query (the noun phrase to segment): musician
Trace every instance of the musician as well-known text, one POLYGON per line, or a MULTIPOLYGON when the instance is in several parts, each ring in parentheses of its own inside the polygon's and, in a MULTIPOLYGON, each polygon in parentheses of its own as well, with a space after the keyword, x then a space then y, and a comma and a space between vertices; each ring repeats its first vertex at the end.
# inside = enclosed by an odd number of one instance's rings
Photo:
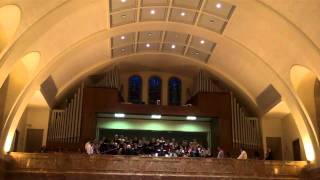
POLYGON ((240 151, 241 152, 237 159, 242 159, 243 160, 247 159, 247 154, 245 150, 244 151, 244 147, 243 149, 241 146, 240 151))

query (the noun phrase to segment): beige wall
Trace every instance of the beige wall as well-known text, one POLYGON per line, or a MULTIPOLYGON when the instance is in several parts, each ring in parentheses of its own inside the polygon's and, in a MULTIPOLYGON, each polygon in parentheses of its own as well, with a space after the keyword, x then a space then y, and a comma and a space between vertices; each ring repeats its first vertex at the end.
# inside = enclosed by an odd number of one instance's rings
POLYGON ((18 142, 18 151, 24 151, 25 147, 26 136, 27 130, 28 128, 33 129, 43 129, 44 131, 42 145, 44 146, 46 145, 47 135, 48 125, 50 113, 50 109, 47 107, 28 106, 23 115, 21 119, 17 128, 20 134, 18 142))
POLYGON ((282 142, 282 154, 283 160, 293 160, 293 153, 292 142, 297 139, 299 138, 300 142, 300 144, 301 156, 302 160, 306 160, 303 144, 296 125, 294 120, 291 114, 290 114, 282 118, 273 117, 275 118, 270 117, 262 118, 261 125, 262 127, 263 145, 265 151, 267 147, 266 142, 266 137, 280 137, 282 142))
POLYGON ((162 81, 162 94, 161 98, 162 105, 167 105, 168 103, 168 82, 169 78, 174 77, 172 76, 177 77, 181 79, 182 84, 181 95, 181 104, 184 104, 191 97, 188 97, 187 92, 187 88, 190 88, 192 85, 192 79, 185 77, 169 73, 150 71, 146 71, 142 72, 122 73, 120 76, 120 82, 124 89, 123 90, 123 94, 125 101, 128 101, 128 80, 130 76, 135 75, 140 75, 142 78, 143 83, 142 94, 142 100, 146 103, 148 103, 148 81, 151 76, 155 75, 160 77, 162 81))
POLYGON ((1 122, 4 122, 5 119, 9 113, 16 99, 25 85, 28 81, 29 77, 29 73, 24 65, 20 60, 14 67, 12 72, 10 74, 6 80, 6 83, 1 87, 0 91, 0 95, 1 99, 4 99, 5 103, 1 101, 0 109, 1 107, 0 114, 1 122))

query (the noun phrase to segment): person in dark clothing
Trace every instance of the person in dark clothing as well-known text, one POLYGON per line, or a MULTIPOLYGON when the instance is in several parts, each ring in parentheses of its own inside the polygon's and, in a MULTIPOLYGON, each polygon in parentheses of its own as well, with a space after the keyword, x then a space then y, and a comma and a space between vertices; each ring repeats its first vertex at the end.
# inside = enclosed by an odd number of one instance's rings
POLYGON ((265 160, 274 160, 273 157, 272 150, 269 148, 268 147, 265 160))

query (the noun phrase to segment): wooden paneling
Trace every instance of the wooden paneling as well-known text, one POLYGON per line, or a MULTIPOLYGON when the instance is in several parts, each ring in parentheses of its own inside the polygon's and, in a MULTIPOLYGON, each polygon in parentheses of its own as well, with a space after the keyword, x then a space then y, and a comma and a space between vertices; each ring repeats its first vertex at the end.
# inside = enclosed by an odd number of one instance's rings
POLYGON ((230 93, 199 93, 193 97, 189 102, 190 103, 197 107, 201 113, 206 114, 217 117, 219 121, 219 127, 218 131, 219 135, 219 144, 225 151, 229 151, 231 154, 232 148, 232 122, 231 101, 231 97, 230 93))

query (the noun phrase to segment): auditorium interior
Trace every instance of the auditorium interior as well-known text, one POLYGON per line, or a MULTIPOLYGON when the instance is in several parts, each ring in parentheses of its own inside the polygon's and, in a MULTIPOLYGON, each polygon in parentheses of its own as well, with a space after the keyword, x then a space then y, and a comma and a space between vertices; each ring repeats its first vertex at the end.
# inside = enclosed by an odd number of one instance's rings
POLYGON ((0 0, 0 179, 25 180, 52 179, 112 179, 148 180, 171 179, 175 180, 266 179, 315 180, 320 179, 320 12, 320 0, 79 0, 0 0), (102 151, 103 143, 107 144, 110 150, 102 151), (239 158, 245 152, 246 158, 239 158))

